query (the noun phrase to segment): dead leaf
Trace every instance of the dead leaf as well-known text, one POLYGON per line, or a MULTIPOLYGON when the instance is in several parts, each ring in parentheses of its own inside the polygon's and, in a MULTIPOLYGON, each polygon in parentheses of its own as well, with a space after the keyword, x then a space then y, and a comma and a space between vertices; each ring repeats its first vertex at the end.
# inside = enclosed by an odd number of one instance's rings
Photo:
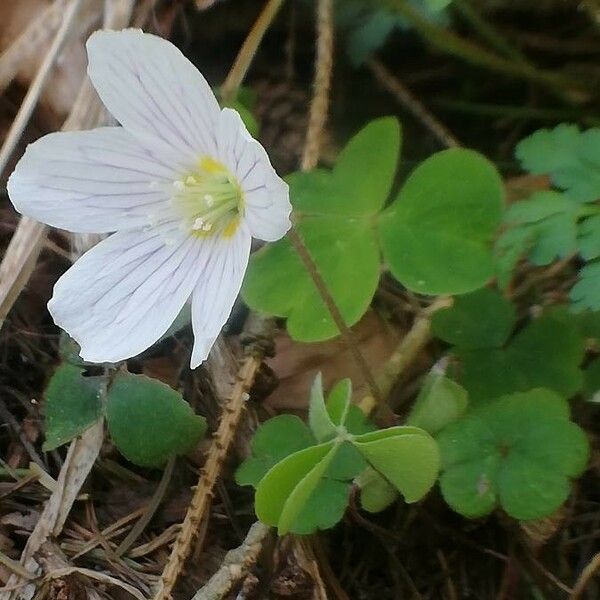
MULTIPOLYGON (((365 381, 345 343, 339 338, 327 342, 307 344, 293 341, 284 331, 275 337, 276 349, 275 357, 266 361, 269 366, 276 374, 280 382, 278 388, 265 400, 265 405, 276 411, 306 409, 308 404, 308 392, 317 373, 321 371, 326 390, 343 377, 351 377, 355 391, 363 386, 365 381)), ((399 340, 399 335, 374 312, 370 310, 353 329, 355 337, 369 367, 376 372, 392 353, 399 340)))

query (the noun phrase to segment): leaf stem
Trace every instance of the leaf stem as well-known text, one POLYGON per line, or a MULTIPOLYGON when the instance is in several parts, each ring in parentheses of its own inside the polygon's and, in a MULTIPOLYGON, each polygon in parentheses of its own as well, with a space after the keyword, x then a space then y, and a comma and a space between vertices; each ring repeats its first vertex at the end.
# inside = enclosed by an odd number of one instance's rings
POLYGON ((267 0, 267 1, 245 40, 227 77, 221 88, 221 92, 222 100, 226 103, 234 101, 260 44, 267 30, 273 21, 282 5, 284 0, 267 0))
POLYGON ((510 60, 490 52, 466 40, 452 32, 429 21, 411 4, 406 0, 382 0, 383 5, 404 17, 429 43, 446 52, 463 59, 473 64, 515 77, 543 84, 552 88, 581 92, 591 88, 590 82, 575 81, 558 73, 538 69, 528 63, 510 60))
MULTIPOLYGON (((323 130, 327 121, 333 65, 333 0, 318 0, 317 9, 317 41, 313 96, 311 101, 307 133, 301 163, 301 168, 304 172, 315 167, 318 162, 323 130)), ((348 326, 296 227, 294 226, 288 234, 291 243, 304 265, 318 292, 362 374, 376 402, 380 405, 384 402, 369 367, 359 348, 352 332, 348 326)))

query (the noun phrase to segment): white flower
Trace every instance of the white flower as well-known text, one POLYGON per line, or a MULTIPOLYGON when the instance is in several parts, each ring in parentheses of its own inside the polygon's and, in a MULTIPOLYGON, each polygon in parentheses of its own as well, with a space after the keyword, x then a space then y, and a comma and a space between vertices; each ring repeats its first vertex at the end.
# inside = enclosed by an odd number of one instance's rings
POLYGON ((252 236, 269 242, 281 238, 290 227, 288 186, 277 176, 263 147, 250 136, 236 111, 220 108, 206 80, 175 46, 163 39, 134 29, 118 32, 98 31, 88 39, 89 75, 101 99, 122 127, 105 127, 89 131, 52 133, 30 145, 8 181, 9 196, 18 211, 53 226, 75 232, 116 232, 82 256, 58 281, 48 306, 55 322, 81 344, 81 357, 92 362, 115 362, 139 354, 162 336, 191 297, 192 323, 195 338, 191 361, 193 369, 204 360, 231 311, 247 265, 252 236))

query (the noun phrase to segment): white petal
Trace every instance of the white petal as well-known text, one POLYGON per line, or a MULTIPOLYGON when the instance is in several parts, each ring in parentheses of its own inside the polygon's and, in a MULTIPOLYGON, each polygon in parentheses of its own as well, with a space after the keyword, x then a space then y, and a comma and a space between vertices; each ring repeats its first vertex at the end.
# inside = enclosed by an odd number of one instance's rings
POLYGON ((213 344, 230 314, 236 298, 239 292, 248 262, 251 241, 251 237, 246 227, 242 224, 232 238, 224 238, 217 236, 208 239, 203 250, 204 254, 201 275, 194 290, 192 298, 192 323, 194 334, 194 345, 191 360, 191 367, 196 368, 206 359, 213 344))
POLYGON ((266 152, 260 143, 250 136, 237 111, 225 107, 221 112, 217 131, 218 149, 218 157, 236 176, 244 192, 245 210, 245 217, 252 236, 267 241, 274 241, 284 236, 291 226, 289 217, 291 210, 288 185, 279 177, 273 168, 266 152))
POLYGON ((18 211, 50 225, 75 232, 109 232, 119 229, 138 228, 157 220, 159 214, 165 219, 172 218, 168 192, 175 173, 175 165, 167 163, 139 144, 136 139, 120 127, 107 127, 88 131, 51 133, 29 145, 8 181, 9 197, 18 211))
POLYGON ((196 238, 178 236, 177 228, 158 227, 151 231, 118 232, 101 242, 81 257, 56 283, 53 297, 47 306, 55 322, 72 336, 81 346, 81 357, 92 362, 115 362, 137 355, 156 341, 165 333, 189 298, 199 277, 198 263, 201 256, 203 243, 196 238))
POLYGON ((199 153, 213 154, 216 145, 214 128, 219 112, 219 106, 209 85, 197 69, 175 46, 165 39, 133 29, 120 31, 98 31, 91 35, 87 43, 88 57, 88 72, 93 84, 106 107, 125 128, 149 145, 161 143, 175 152, 197 159, 199 153))

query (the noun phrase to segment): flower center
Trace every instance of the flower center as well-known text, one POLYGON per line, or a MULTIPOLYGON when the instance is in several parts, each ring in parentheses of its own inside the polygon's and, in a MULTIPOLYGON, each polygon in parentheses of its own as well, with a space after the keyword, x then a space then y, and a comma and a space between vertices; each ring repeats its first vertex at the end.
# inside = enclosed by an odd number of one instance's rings
POLYGON ((173 197, 173 204, 182 216, 186 227, 191 234, 201 238, 217 234, 230 237, 235 233, 243 210, 243 193, 236 178, 223 164, 209 157, 204 157, 199 160, 196 170, 173 183, 176 191, 173 197))

